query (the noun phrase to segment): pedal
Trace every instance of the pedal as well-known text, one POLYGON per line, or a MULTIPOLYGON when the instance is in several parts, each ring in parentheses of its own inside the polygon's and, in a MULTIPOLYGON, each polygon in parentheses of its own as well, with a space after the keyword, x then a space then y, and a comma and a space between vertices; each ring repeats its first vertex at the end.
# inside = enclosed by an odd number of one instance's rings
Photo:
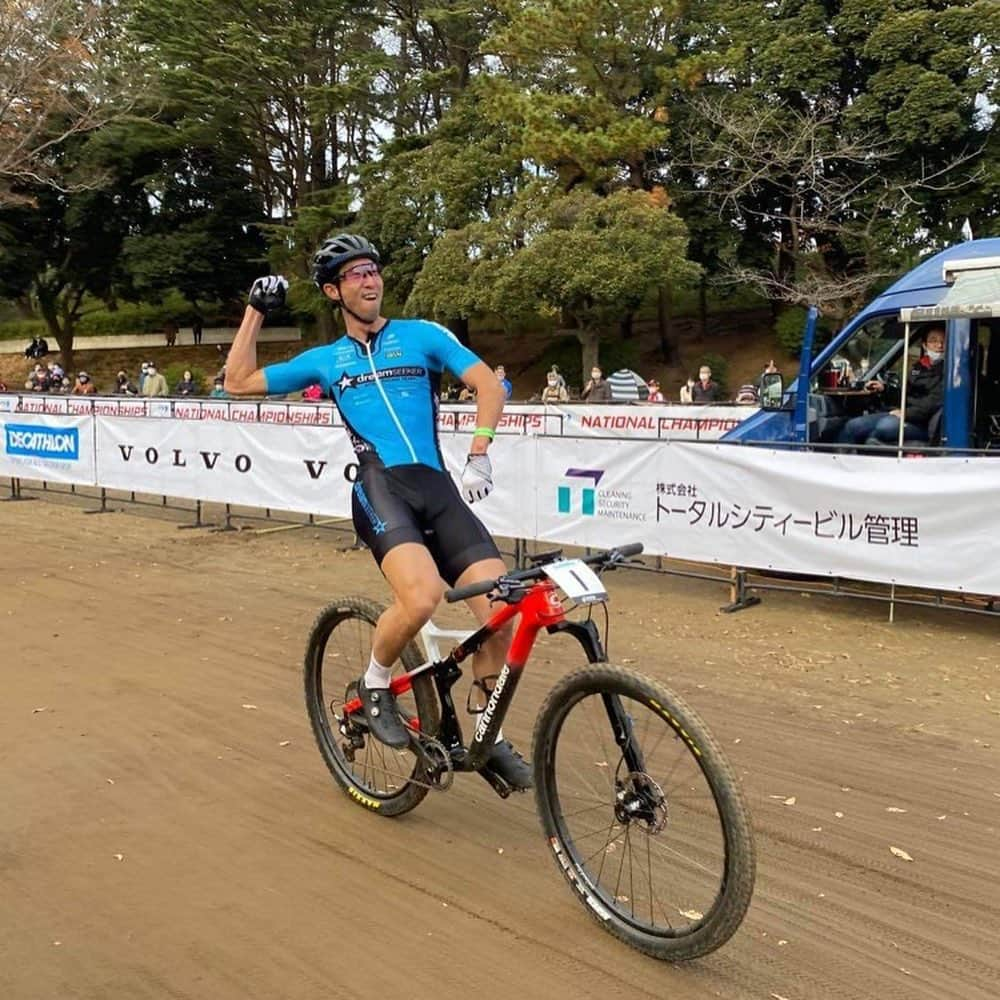
POLYGON ((501 798, 506 799, 514 790, 512 786, 501 776, 492 771, 488 766, 485 766, 477 772, 494 790, 501 798))

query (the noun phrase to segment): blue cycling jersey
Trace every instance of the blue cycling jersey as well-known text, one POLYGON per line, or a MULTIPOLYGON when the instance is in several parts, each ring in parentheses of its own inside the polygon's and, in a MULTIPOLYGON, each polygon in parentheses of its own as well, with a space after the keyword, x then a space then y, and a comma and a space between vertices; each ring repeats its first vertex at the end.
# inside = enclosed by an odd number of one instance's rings
POLYGON ((346 335, 333 343, 306 351, 287 362, 268 365, 263 370, 268 394, 285 394, 319 383, 337 404, 358 455, 374 454, 387 466, 419 463, 444 471, 437 435, 437 419, 441 372, 446 369, 459 378, 480 360, 444 327, 424 320, 391 320, 364 344, 346 335))

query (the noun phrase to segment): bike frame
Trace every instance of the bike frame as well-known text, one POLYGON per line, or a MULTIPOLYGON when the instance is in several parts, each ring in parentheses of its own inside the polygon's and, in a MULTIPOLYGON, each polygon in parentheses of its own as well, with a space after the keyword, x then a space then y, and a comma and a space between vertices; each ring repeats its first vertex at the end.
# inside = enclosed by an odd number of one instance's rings
MULTIPOLYGON (((390 686, 396 696, 409 691, 415 678, 429 671, 433 674, 442 710, 439 731, 435 738, 446 748, 457 771, 480 771, 486 762, 511 703, 520 677, 540 630, 544 628, 550 633, 567 632, 579 641, 590 663, 606 662, 606 655, 594 620, 569 621, 554 582, 546 579, 533 583, 517 600, 510 600, 476 631, 458 644, 442 659, 432 661, 394 679, 390 686), (451 690, 462 674, 459 665, 477 651, 509 622, 520 616, 502 667, 475 729, 469 747, 465 745, 451 690)), ((643 771, 643 763, 632 738, 631 722, 617 695, 602 695, 616 741, 625 754, 630 768, 637 773, 643 771)), ((354 698, 343 707, 347 715, 362 711, 360 699, 354 698)))

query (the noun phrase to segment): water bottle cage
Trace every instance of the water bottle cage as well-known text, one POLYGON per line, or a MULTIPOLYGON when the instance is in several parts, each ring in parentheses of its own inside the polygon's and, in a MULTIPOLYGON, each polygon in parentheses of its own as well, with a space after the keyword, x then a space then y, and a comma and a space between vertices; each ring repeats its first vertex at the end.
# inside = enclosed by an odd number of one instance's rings
POLYGON ((483 678, 473 680, 472 685, 468 693, 466 709, 467 713, 472 715, 476 715, 482 712, 492 692, 499 675, 489 675, 483 678), (481 706, 475 707, 472 704, 473 697, 476 690, 482 692, 483 697, 481 706), (487 686, 487 682, 490 682, 490 686, 487 686))

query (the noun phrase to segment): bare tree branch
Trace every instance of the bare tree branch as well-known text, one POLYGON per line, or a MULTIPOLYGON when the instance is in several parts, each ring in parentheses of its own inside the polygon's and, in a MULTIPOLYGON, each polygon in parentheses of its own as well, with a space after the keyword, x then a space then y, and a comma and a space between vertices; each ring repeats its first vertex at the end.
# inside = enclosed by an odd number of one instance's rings
POLYGON ((106 5, 89 0, 0 0, 0 204, 26 200, 11 189, 19 182, 44 183, 66 191, 98 186, 104 178, 94 174, 68 180, 61 173, 56 162, 60 146, 72 136, 95 130, 129 112, 135 99, 126 96, 126 87, 115 78, 117 61, 108 54, 113 44, 106 31, 106 5))

